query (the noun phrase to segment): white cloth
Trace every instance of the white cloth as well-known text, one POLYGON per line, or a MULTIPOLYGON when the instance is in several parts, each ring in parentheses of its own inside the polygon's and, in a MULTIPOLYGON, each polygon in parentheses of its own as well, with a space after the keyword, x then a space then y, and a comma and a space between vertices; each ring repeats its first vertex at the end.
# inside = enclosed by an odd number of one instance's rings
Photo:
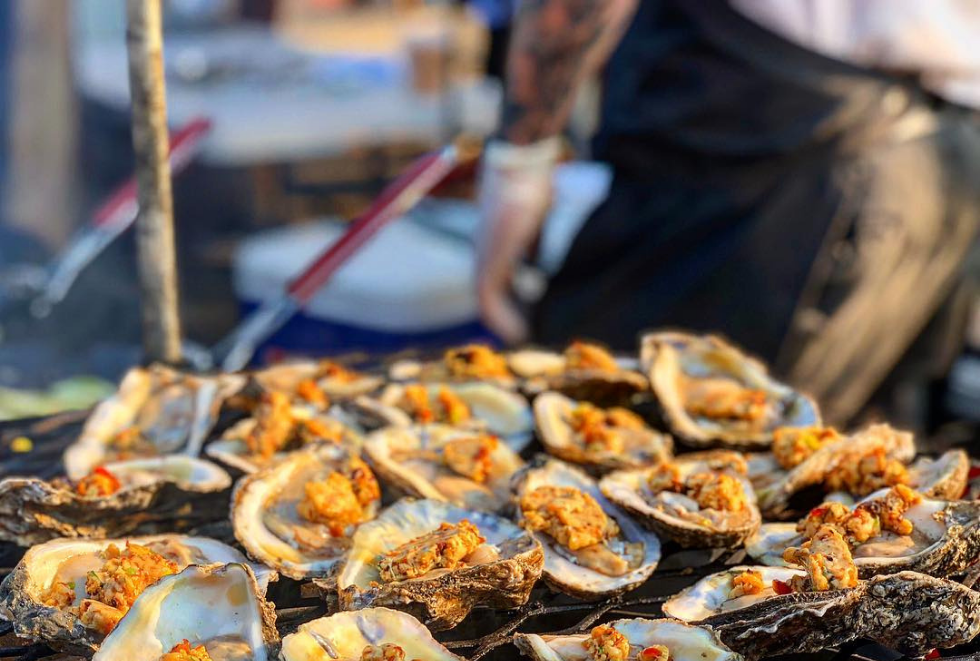
POLYGON ((862 66, 885 70, 917 73, 925 87, 950 101, 980 109, 980 0, 730 0, 733 7, 748 18, 782 37, 821 54, 862 66))

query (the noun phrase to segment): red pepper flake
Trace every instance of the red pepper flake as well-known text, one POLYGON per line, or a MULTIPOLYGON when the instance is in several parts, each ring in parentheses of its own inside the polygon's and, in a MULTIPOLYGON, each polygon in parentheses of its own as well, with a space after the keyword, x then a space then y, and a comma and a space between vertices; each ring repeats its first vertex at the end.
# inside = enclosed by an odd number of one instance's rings
POLYGON ((772 586, 773 590, 777 595, 781 595, 790 594, 793 592, 792 588, 786 583, 775 578, 772 582, 772 586))
POLYGON ((931 660, 940 658, 940 653, 938 649, 933 649, 922 658, 927 660, 931 660))

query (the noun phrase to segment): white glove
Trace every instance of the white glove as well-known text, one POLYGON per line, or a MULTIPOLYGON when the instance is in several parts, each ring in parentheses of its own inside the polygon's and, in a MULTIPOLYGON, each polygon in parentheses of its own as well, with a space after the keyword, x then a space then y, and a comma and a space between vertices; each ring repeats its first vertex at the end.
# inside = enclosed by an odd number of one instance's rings
POLYGON ((482 318, 487 327, 507 343, 513 344, 525 341, 529 334, 528 322, 512 298, 512 280, 515 269, 521 259, 525 258, 538 235, 552 200, 552 175, 560 150, 560 138, 554 137, 524 147, 502 142, 492 142, 485 149, 481 173, 479 200, 482 220, 477 235, 478 272, 477 276, 479 305, 482 318))

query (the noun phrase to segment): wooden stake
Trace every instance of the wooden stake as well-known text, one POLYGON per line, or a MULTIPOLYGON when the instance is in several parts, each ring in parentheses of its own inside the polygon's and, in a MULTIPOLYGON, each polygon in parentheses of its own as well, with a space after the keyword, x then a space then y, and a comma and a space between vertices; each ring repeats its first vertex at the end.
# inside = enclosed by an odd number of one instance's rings
POLYGON ((136 224, 136 230, 142 310, 144 350, 147 360, 176 363, 181 360, 180 335, 176 275, 171 176, 168 158, 169 142, 166 119, 166 106, 163 61, 161 0, 127 0, 127 42, 132 110, 132 134, 135 153, 140 212, 136 224))

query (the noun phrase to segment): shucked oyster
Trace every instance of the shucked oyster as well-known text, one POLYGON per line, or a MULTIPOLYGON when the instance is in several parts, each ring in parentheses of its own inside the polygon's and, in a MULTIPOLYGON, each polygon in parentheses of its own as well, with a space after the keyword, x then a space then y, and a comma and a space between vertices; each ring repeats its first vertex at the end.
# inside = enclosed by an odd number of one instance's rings
POLYGON ((66 450, 64 457, 65 470, 71 480, 80 480, 102 464, 127 459, 177 453, 195 456, 199 454, 202 443, 214 424, 223 400, 242 386, 243 378, 237 375, 224 375, 212 377, 191 376, 157 365, 147 368, 132 369, 124 377, 116 394, 99 404, 87 421, 77 441, 66 450))
POLYGON ((356 371, 330 360, 283 363, 252 372, 251 376, 261 388, 286 394, 296 401, 308 404, 322 410, 328 408, 332 399, 344 399, 366 394, 380 387, 385 382, 382 377, 356 371))
POLYGON ((577 402, 558 393, 548 392, 536 396, 533 406, 539 438, 548 452, 564 460, 590 468, 598 472, 615 469, 638 468, 660 463, 671 458, 672 444, 670 437, 650 429, 641 418, 627 409, 619 408, 602 409, 586 402, 577 402))
POLYGON ((439 425, 423 427, 407 428, 389 427, 374 432, 366 438, 364 449, 369 459, 383 482, 405 495, 442 500, 462 507, 486 511, 498 511, 510 501, 510 478, 524 463, 510 447, 493 436, 482 432, 460 430, 439 425))
POLYGON ((759 528, 761 518, 752 487, 745 475, 745 462, 740 454, 727 451, 715 451, 682 456, 671 462, 647 469, 614 472, 603 478, 598 485, 605 496, 663 537, 671 539, 686 547, 712 547, 735 548, 759 528))
POLYGON ((324 443, 294 453, 276 465, 239 480, 232 497, 232 520, 235 536, 253 558, 292 578, 298 579, 328 575, 349 547, 354 527, 376 516, 380 500, 380 489, 369 467, 354 451, 335 444, 324 443))
POLYGON ((804 577, 807 572, 797 567, 737 566, 708 576, 678 593, 662 605, 664 615, 688 622, 698 622, 719 614, 739 610, 762 600, 791 592, 790 583, 795 579, 804 577))
POLYGON ((279 640, 274 605, 266 602, 250 568, 242 564, 190 566, 178 573, 166 576, 143 591, 123 618, 102 643, 92 661, 165 661, 209 659, 215 661, 265 661, 274 658, 274 649, 279 640))
POLYGON ((557 635, 517 634, 514 638, 515 645, 526 655, 540 661, 610 661, 614 659, 628 661, 739 661, 742 657, 726 647, 710 629, 667 619, 623 619, 594 627, 589 634, 557 635))
POLYGON ((656 535, 643 529, 603 496, 594 480, 581 471, 558 460, 541 458, 536 464, 519 474, 515 479, 514 489, 519 503, 519 521, 541 544, 545 553, 544 578, 548 584, 558 590, 583 599, 596 599, 611 596, 637 587, 652 575, 660 558, 660 542, 656 535))
POLYGON ((517 381, 508 364, 506 357, 486 345, 472 344, 448 349, 440 360, 428 362, 420 362, 413 360, 400 360, 390 366, 389 377, 395 381, 448 382, 469 382, 476 381, 493 384, 509 389, 516 389, 517 381))
POLYGON ((209 462, 181 455, 170 455, 105 464, 73 485, 61 479, 49 482, 35 478, 12 477, 0 481, 0 541, 13 541, 25 547, 59 537, 109 537, 128 534, 148 525, 156 525, 176 515, 178 508, 192 498, 199 499, 205 494, 221 492, 231 486, 231 479, 223 469, 209 462))
MULTIPOLYGON (((342 609, 350 610, 376 606, 391 606, 416 614, 435 630, 456 626, 477 605, 504 609, 515 608, 524 604, 542 571, 543 557, 541 546, 527 533, 503 518, 490 514, 459 508, 439 501, 403 499, 382 512, 375 520, 361 525, 354 534, 351 549, 338 575, 336 583, 342 609)), ((326 590, 330 584, 314 581, 326 590)))
POLYGON ((696 447, 719 446, 741 449, 769 447, 776 428, 820 425, 820 414, 815 402, 806 396, 772 379, 764 365, 715 336, 696 336, 678 332, 662 332, 645 335, 641 342, 641 365, 661 406, 665 419, 676 438, 696 447))
MULTIPOLYGON (((173 535, 95 541, 60 539, 32 547, 0 587, 0 616, 13 623, 15 633, 23 637, 41 640, 57 648, 86 654, 95 649, 132 606, 141 591, 161 577, 173 574, 191 564, 240 563, 246 559, 235 549, 211 539, 173 535)), ((262 592, 273 574, 264 568, 258 568, 262 592)))
POLYGON ((902 486, 873 493, 852 509, 838 502, 828 502, 814 509, 799 523, 766 523, 745 544, 750 556, 767 565, 785 565, 783 555, 787 548, 800 546, 822 524, 835 525, 850 543, 855 565, 861 577, 866 578, 877 574, 908 570, 943 577, 951 575, 972 566, 980 557, 980 501, 949 501, 928 499, 902 486))
POLYGON ((461 657, 452 653, 434 639, 426 627, 411 615, 398 611, 385 608, 370 608, 357 611, 341 612, 300 625, 298 631, 285 637, 283 641, 281 654, 283 661, 311 661, 321 659, 362 659, 366 657, 378 661, 409 661, 414 659, 429 661, 462 661, 461 657))

